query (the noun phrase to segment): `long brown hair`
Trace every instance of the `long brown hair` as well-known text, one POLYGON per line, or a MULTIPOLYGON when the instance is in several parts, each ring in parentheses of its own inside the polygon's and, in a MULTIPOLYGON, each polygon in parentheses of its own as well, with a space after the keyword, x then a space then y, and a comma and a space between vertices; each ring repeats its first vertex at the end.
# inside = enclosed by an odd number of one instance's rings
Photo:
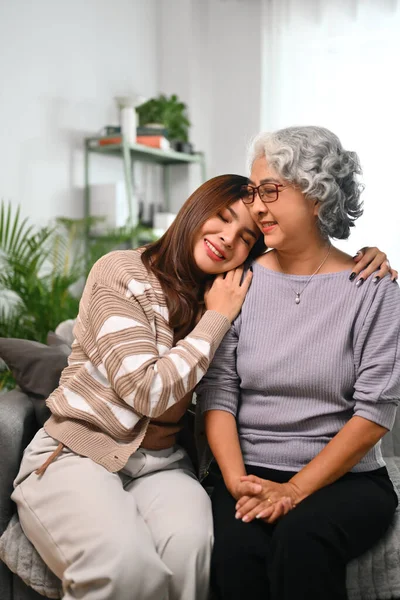
MULTIPOLYGON (((229 205, 240 199, 241 186, 248 184, 248 178, 237 175, 222 175, 213 178, 201 185, 188 199, 178 213, 173 223, 162 237, 155 242, 148 245, 142 255, 142 260, 146 268, 152 272, 158 279, 165 293, 169 314, 169 325, 174 331, 175 342, 184 337, 194 328, 200 304, 203 300, 205 285, 208 278, 198 268, 193 255, 193 241, 199 230, 207 220, 213 217, 229 205)), ((256 255, 261 254, 264 247, 262 237, 252 249, 251 254, 256 255)))

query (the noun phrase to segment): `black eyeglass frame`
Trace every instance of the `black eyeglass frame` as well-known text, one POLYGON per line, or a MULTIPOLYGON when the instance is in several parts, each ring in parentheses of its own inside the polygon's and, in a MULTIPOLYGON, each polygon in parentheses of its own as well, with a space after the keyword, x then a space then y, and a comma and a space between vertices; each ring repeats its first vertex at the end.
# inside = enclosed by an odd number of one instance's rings
POLYGON ((249 184, 242 186, 241 190, 246 191, 252 190, 252 198, 250 201, 246 201, 241 195, 241 198, 244 204, 249 205, 254 202, 256 193, 258 193, 260 200, 265 204, 274 202, 278 200, 279 194, 282 190, 279 188, 284 188, 288 187, 282 184, 278 184, 271 182, 263 183, 258 186, 253 186, 249 184), (264 199, 260 193, 260 189, 261 187, 275 188, 276 197, 273 199, 267 199, 269 200, 264 199))

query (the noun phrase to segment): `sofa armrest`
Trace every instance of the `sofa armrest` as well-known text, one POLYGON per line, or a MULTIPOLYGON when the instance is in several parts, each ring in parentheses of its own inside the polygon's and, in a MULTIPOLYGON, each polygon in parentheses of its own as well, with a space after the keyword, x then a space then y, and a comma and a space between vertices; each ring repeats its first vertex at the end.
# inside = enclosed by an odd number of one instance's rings
POLYGON ((384 458, 391 457, 400 457, 400 411, 398 407, 396 414, 395 421, 392 430, 390 431, 382 438, 381 447, 382 454, 384 458))
POLYGON ((38 427, 32 400, 22 391, 16 389, 0 395, 0 455, 1 459, 0 474, 0 535, 4 532, 15 509, 10 497, 13 489, 13 482, 18 472, 23 451, 37 431, 38 427))

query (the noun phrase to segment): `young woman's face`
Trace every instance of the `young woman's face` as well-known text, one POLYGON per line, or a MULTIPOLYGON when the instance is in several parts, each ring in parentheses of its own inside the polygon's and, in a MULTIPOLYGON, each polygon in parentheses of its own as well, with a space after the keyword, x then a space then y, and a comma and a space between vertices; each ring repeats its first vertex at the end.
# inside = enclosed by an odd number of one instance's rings
POLYGON ((218 274, 226 272, 241 265, 246 259, 250 251, 259 237, 259 231, 243 202, 239 200, 223 209, 216 215, 205 222, 195 237, 193 253, 197 267, 206 274, 218 274))
POLYGON ((284 181, 268 163, 265 156, 254 161, 250 178, 252 186, 258 186, 262 183, 273 183, 282 185, 277 200, 269 203, 263 203, 257 193, 252 204, 248 205, 251 216, 263 234, 266 247, 281 249, 298 245, 299 241, 310 239, 310 235, 315 235, 318 230, 317 222, 318 208, 318 203, 306 198, 302 192, 284 181))

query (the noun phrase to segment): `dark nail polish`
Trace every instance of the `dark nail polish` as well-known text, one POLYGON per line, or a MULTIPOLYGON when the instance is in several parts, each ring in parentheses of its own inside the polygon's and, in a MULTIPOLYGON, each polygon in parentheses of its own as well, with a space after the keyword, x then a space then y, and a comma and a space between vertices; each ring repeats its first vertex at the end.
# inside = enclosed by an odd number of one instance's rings
POLYGON ((363 278, 359 278, 359 279, 356 284, 356 287, 360 287, 364 282, 364 279, 363 278))
POLYGON ((375 276, 373 279, 373 283, 374 283, 376 284, 379 280, 380 282, 380 278, 379 276, 375 276))
POLYGON ((356 275, 355 271, 354 273, 353 271, 349 277, 349 280, 352 281, 355 279, 356 275))
POLYGON ((251 265, 249 268, 249 269, 253 274, 253 269, 251 265))

